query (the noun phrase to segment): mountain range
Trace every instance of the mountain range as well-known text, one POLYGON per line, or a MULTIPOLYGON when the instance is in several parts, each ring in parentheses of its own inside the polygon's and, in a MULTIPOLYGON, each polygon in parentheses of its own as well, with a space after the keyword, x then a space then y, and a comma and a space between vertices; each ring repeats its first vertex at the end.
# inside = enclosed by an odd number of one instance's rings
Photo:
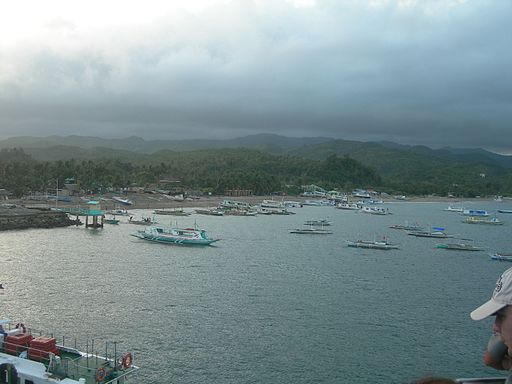
POLYGON ((247 148, 273 154, 299 157, 317 160, 323 160, 332 155, 347 156, 373 168, 383 175, 396 173, 405 168, 421 167, 420 168, 459 164, 470 165, 481 164, 492 167, 512 168, 512 156, 501 155, 478 148, 470 149, 452 148, 432 149, 425 146, 411 146, 388 142, 366 142, 341 140, 325 137, 308 137, 294 138, 271 134, 260 134, 225 140, 148 140, 135 136, 119 139, 110 139, 82 136, 54 136, 42 137, 20 136, 0 141, 0 148, 23 148, 25 152, 37 160, 44 161, 64 160, 73 158, 78 159, 108 158, 117 157, 124 159, 143 158, 160 151, 171 151, 176 152, 232 148, 247 148))

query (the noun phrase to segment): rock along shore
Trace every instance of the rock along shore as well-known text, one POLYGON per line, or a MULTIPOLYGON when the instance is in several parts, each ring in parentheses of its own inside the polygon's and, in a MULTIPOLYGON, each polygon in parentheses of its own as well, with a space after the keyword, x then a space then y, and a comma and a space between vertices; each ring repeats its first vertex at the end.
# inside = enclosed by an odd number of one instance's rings
POLYGON ((44 210, 29 209, 21 207, 9 208, 2 208, 0 210, 0 231, 25 229, 32 228, 49 228, 70 226, 76 224, 75 220, 70 219, 66 213, 54 211, 44 210))

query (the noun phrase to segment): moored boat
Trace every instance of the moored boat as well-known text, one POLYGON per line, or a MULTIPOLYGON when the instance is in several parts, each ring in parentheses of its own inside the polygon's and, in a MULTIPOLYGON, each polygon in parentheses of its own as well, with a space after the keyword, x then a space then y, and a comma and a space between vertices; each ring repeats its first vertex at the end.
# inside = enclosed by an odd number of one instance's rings
POLYGON ((326 229, 313 227, 308 227, 310 228, 298 228, 291 230, 290 229, 290 233, 295 234, 314 234, 314 235, 318 234, 322 235, 327 234, 332 234, 333 232, 331 231, 326 229))
POLYGON ((304 225, 315 226, 330 226, 331 224, 331 222, 329 220, 325 219, 321 219, 317 220, 306 220, 304 223, 304 225))
POLYGON ((220 239, 209 238, 205 230, 194 227, 195 228, 182 228, 174 227, 154 226, 150 226, 131 235, 144 240, 166 244, 189 245, 210 245, 220 239))
POLYGON ((496 253, 490 254, 491 259, 495 260, 504 261, 511 261, 512 263, 512 253, 494 252, 496 253))
POLYGON ((199 214, 215 216, 223 216, 224 214, 224 212, 216 208, 201 208, 199 209, 195 209, 195 213, 199 214))
POLYGON ((446 244, 438 244, 435 248, 451 250, 470 251, 481 251, 485 250, 481 247, 470 244, 464 243, 450 243, 446 244))
POLYGON ((115 217, 111 218, 105 218, 103 219, 103 223, 107 224, 111 224, 115 225, 119 224, 120 220, 115 218, 115 217))
POLYGON ((153 221, 150 217, 146 217, 142 216, 141 219, 134 219, 133 216, 130 216, 128 220, 128 223, 138 225, 147 225, 154 224, 154 219, 153 221))
POLYGON ((357 210, 361 209, 361 206, 359 204, 355 203, 341 202, 342 203, 338 203, 336 206, 337 209, 350 210, 357 210))
POLYGON ((498 209, 498 212, 501 213, 512 213, 512 210, 504 209, 498 209))
POLYGON ((387 215, 392 213, 386 208, 375 206, 363 206, 361 210, 360 211, 364 213, 367 213, 377 215, 387 215))
POLYGON ((444 228, 436 227, 432 228, 432 230, 426 231, 411 231, 406 234, 418 237, 441 238, 449 238, 454 237, 454 235, 445 233, 444 228))
POLYGON ((484 217, 489 216, 489 212, 485 210, 484 210, 465 209, 464 209, 462 213, 463 215, 468 216, 473 216, 484 217))
POLYGON ((394 229, 404 230, 411 231, 423 231, 426 229, 422 226, 421 226, 417 223, 410 224, 406 221, 404 224, 394 224, 389 226, 389 228, 394 229))
POLYGON ((399 244, 393 244, 388 242, 386 238, 382 240, 377 240, 373 241, 367 240, 346 241, 348 247, 362 248, 371 249, 388 250, 395 249, 399 249, 399 244))
POLYGON ((456 206, 450 205, 448 207, 444 209, 444 211, 455 212, 461 213, 464 212, 464 207, 460 206, 456 206))
POLYGON ((173 209, 169 210, 163 209, 155 209, 153 213, 157 215, 164 215, 183 216, 187 216, 191 215, 191 213, 183 210, 184 209, 178 208, 180 209, 173 209))
POLYGON ((99 383, 103 384, 114 383, 124 384, 139 368, 133 364, 133 353, 121 353, 118 342, 105 342, 103 347, 98 339, 88 341, 86 351, 80 351, 77 347, 75 338, 73 347, 64 344, 64 340, 72 340, 72 338, 62 338, 62 344, 57 344, 57 338, 52 334, 43 336, 41 332, 30 329, 19 323, 14 327, 9 319, 0 320, 0 383, 23 383, 42 384, 57 383, 76 384, 99 383), (96 349, 105 351, 105 356, 95 355, 91 347, 96 343, 96 349))
POLYGON ((241 201, 231 200, 224 200, 220 203, 219 207, 222 209, 243 209, 248 210, 252 207, 249 203, 241 201))
POLYGON ((260 206, 261 208, 280 209, 284 209, 285 207, 284 202, 274 201, 276 200, 271 200, 265 199, 267 200, 263 200, 261 204, 260 202, 260 206))
POLYGON ((131 214, 125 209, 113 209, 107 212, 109 214, 121 216, 128 216, 131 214))
POLYGON ((224 211, 224 214, 230 216, 255 216, 257 215, 257 211, 247 209, 231 208, 233 209, 228 209, 224 211))
POLYGON ((115 201, 120 203, 124 205, 132 205, 133 203, 132 201, 128 199, 124 199, 118 196, 114 196, 111 198, 115 201))
POLYGON ((495 217, 490 218, 474 216, 470 216, 465 219, 462 222, 470 224, 477 224, 498 225, 502 225, 505 223, 495 217))

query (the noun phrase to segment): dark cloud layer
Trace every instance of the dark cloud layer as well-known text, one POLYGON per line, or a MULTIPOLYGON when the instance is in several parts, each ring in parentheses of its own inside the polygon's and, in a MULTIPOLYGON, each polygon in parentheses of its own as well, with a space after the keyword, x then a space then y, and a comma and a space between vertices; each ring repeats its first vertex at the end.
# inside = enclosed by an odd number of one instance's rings
POLYGON ((228 138, 263 132, 272 132, 289 136, 325 136, 354 140, 389 140, 407 144, 422 144, 431 146, 480 147, 512 154, 512 130, 510 126, 512 111, 512 51, 507 40, 512 30, 507 18, 512 13, 512 1, 348 1, 320 1, 305 7, 297 7, 290 1, 253 1, 223 3, 202 12, 167 12, 148 23, 127 24, 114 28, 81 29, 71 20, 54 20, 47 24, 47 34, 0 46, 0 137, 17 135, 82 134, 110 137, 137 135, 147 138, 228 138))

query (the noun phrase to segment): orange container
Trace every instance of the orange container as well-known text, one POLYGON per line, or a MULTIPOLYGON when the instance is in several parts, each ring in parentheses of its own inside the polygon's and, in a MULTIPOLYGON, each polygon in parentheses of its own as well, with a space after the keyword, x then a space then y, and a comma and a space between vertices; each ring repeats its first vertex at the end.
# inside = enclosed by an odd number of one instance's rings
POLYGON ((57 355, 59 354, 59 350, 56 348, 53 349, 48 351, 38 350, 40 349, 35 349, 31 347, 31 348, 28 349, 28 358, 31 360, 37 361, 45 363, 48 363, 49 359, 49 353, 51 352, 57 355))
POLYGON ((18 355, 18 354, 27 349, 31 340, 33 336, 27 333, 23 333, 21 334, 13 335, 9 335, 5 337, 4 342, 4 346, 5 352, 18 355))
POLYGON ((43 351, 50 351, 56 348, 56 338, 42 337, 36 337, 30 341, 30 347, 36 349, 43 351))

